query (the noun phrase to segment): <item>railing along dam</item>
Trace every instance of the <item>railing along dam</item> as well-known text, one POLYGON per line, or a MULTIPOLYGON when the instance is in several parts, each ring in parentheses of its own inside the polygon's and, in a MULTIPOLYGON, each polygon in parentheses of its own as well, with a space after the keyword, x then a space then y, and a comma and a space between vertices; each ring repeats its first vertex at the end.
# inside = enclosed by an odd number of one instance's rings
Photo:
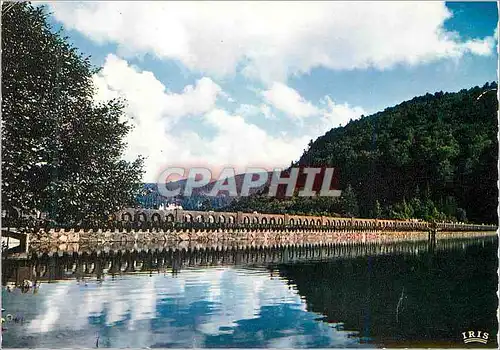
POLYGON ((411 254, 432 253, 443 250, 462 249, 472 245, 482 244, 486 241, 494 241, 498 237, 491 235, 472 238, 456 238, 443 239, 382 242, 351 242, 316 244, 237 246, 192 246, 185 248, 157 248, 141 250, 127 248, 114 250, 110 249, 69 253, 39 253, 33 252, 27 260, 10 260, 4 274, 4 283, 19 277, 19 269, 24 270, 22 278, 35 281, 59 280, 128 273, 177 272, 185 268, 196 267, 233 266, 269 266, 280 264, 312 261, 316 260, 347 259, 359 257, 392 254, 411 254))
MULTIPOLYGON (((427 231, 433 224, 419 220, 395 220, 350 218, 280 214, 274 214, 235 212, 191 211, 177 209, 173 210, 131 209, 124 209, 113 215, 110 220, 119 227, 140 229, 167 228, 172 226, 192 228, 255 228, 259 229, 280 228, 311 230, 321 228, 339 230, 359 230, 427 231)), ((496 230, 496 226, 459 223, 436 223, 438 229, 450 231, 463 231, 496 230)))
POLYGON ((39 226, 24 230, 16 230, 2 229, 2 235, 19 239, 20 236, 25 237, 21 245, 27 248, 27 242, 59 244, 94 242, 122 242, 196 241, 203 242, 213 241, 250 240, 263 239, 293 241, 306 238, 320 240, 343 235, 343 239, 350 239, 351 233, 357 236, 380 232, 389 232, 394 235, 406 232, 418 232, 437 231, 458 232, 497 231, 497 226, 456 223, 432 223, 416 220, 397 220, 346 218, 320 216, 306 216, 283 214, 272 214, 233 212, 212 212, 177 210, 159 210, 125 209, 111 216, 108 222, 100 227, 51 228, 39 226))

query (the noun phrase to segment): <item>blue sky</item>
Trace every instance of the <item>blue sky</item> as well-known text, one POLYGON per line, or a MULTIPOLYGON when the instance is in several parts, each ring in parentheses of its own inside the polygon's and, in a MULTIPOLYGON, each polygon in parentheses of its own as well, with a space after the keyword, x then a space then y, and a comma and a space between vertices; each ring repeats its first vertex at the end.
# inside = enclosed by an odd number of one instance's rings
POLYGON ((241 171, 248 165, 266 167, 284 166, 299 158, 308 141, 363 114, 367 115, 428 92, 455 91, 497 80, 497 53, 495 32, 498 20, 497 3, 466 2, 462 3, 418 2, 386 3, 291 2, 259 3, 151 3, 119 2, 113 3, 49 3, 54 27, 63 26, 72 41, 84 54, 92 56, 92 62, 104 70, 95 78, 99 100, 122 96, 129 101, 127 116, 135 127, 125 157, 132 159, 140 154, 148 157, 145 180, 153 181, 164 168, 171 165, 206 164, 215 167, 230 165, 241 171))

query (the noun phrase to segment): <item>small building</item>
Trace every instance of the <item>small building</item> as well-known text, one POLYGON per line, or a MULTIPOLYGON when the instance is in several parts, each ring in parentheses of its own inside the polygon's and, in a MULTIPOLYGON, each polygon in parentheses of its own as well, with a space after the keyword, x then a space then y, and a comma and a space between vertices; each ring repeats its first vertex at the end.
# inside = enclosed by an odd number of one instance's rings
POLYGON ((159 210, 163 210, 170 211, 178 209, 176 210, 183 210, 183 207, 174 203, 170 203, 166 206, 163 204, 162 203, 159 207, 159 210))

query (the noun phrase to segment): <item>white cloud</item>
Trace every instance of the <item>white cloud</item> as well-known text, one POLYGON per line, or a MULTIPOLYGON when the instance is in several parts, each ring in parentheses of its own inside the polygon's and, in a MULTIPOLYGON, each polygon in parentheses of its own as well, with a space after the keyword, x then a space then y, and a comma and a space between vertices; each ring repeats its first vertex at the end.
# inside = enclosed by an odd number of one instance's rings
POLYGON ((235 113, 244 117, 250 116, 248 117, 259 115, 261 112, 260 108, 257 106, 249 104, 242 104, 236 109, 235 113))
POLYGON ((181 94, 171 93, 165 87, 151 72, 147 71, 140 72, 137 68, 129 66, 128 62, 110 53, 107 57, 102 71, 95 76, 94 80, 97 87, 97 99, 105 99, 116 96, 123 96, 127 98, 129 109, 132 113, 140 112, 148 117, 142 117, 141 121, 152 121, 159 118, 170 118, 175 120, 183 116, 200 114, 212 109, 218 96, 221 92, 221 88, 209 78, 205 77, 198 80, 195 86, 189 85, 185 87, 181 94))
POLYGON ((99 43, 113 42, 118 44, 121 52, 133 55, 149 52, 162 59, 172 59, 180 62, 190 69, 220 76, 234 73, 239 66, 244 74, 267 82, 285 81, 288 76, 307 72, 316 67, 321 66, 333 69, 356 69, 370 67, 386 69, 398 64, 414 65, 445 58, 458 58, 467 53, 482 55, 492 54, 495 41, 492 37, 464 41, 456 33, 444 30, 444 22, 452 16, 444 2, 243 2, 172 2, 84 2, 76 4, 71 2, 56 2, 51 4, 54 16, 68 28, 77 30, 99 43))
MULTIPOLYGON (((146 156, 145 168, 145 181, 156 181, 159 173, 167 166, 189 164, 214 166, 231 165, 241 172, 249 165, 265 167, 287 166, 291 160, 296 159, 301 155, 304 147, 313 136, 305 132, 300 137, 272 136, 265 130, 246 121, 242 115, 232 115, 216 106, 217 96, 224 96, 222 89, 209 78, 202 78, 193 86, 188 86, 179 94, 171 93, 151 72, 141 71, 114 55, 109 55, 101 72, 94 77, 98 100, 121 96, 128 100, 126 115, 134 127, 127 139, 128 145, 125 155, 126 159, 133 160, 139 155, 146 156), (211 138, 191 131, 180 131, 180 121, 190 115, 214 129, 216 134, 211 138)), ((262 105, 255 108, 264 114, 273 115, 268 106, 262 105)), ((241 109, 249 111, 253 108, 248 106, 241 109)))
MULTIPOLYGON (((311 118, 308 126, 300 122, 299 136, 294 136, 286 131, 281 131, 275 136, 269 134, 266 130, 247 122, 242 115, 233 115, 224 110, 216 108, 204 115, 204 121, 209 125, 216 128, 218 132, 216 136, 210 139, 192 135, 196 140, 192 140, 187 143, 203 149, 203 157, 198 159, 214 168, 219 168, 223 165, 230 165, 236 168, 239 173, 249 166, 255 166, 269 169, 289 166, 291 160, 296 160, 302 155, 304 148, 311 139, 315 139, 332 128, 347 124, 352 119, 357 119, 363 114, 367 114, 362 107, 353 107, 347 104, 336 104, 328 95, 320 102, 324 105, 321 109, 317 107, 318 113, 315 118, 311 118)), ((238 108, 250 114, 259 113, 265 117, 265 112, 274 116, 267 105, 262 104, 259 106, 245 105, 238 108)))
POLYGON ((304 147, 312 136, 305 134, 298 137, 287 137, 283 136, 277 137, 268 134, 265 130, 246 122, 243 117, 236 115, 232 115, 225 111, 220 109, 215 109, 204 116, 205 120, 208 124, 217 128, 218 132, 217 136, 204 142, 207 158, 212 161, 215 166, 222 164, 230 164, 240 170, 242 170, 247 166, 258 166, 266 168, 270 168, 282 166, 288 166, 291 160, 297 159, 302 153, 304 147))
POLYGON ((274 82, 270 89, 262 92, 262 94, 268 103, 285 113, 287 115, 292 117, 301 118, 309 117, 318 114, 319 110, 309 102, 307 101, 295 90, 282 83, 274 82))
POLYGON ((338 104, 333 101, 329 96, 326 96, 321 102, 327 106, 322 110, 322 117, 320 123, 317 124, 317 132, 320 133, 335 127, 342 126, 346 125, 350 120, 354 120, 358 119, 363 115, 368 115, 367 111, 365 111, 362 107, 356 106, 351 106, 346 103, 342 104, 338 104))
MULTIPOLYGON (((362 114, 367 115, 367 112, 362 108, 358 106, 351 106, 347 103, 341 104, 335 103, 330 96, 326 96, 319 101, 319 104, 314 104, 303 97, 294 89, 284 84, 275 82, 269 90, 260 93, 268 103, 273 107, 282 112, 288 117, 297 121, 299 125, 303 126, 303 119, 307 118, 311 119, 313 134, 318 136, 333 127, 344 126, 351 120, 358 119, 362 114)), ((255 112, 263 110, 255 106, 246 105, 244 110, 255 112)), ((271 107, 264 104, 269 112, 271 107)))
POLYGON ((476 39, 471 40, 465 43, 464 44, 464 51, 470 51, 475 53, 476 54, 485 56, 491 53, 496 41, 495 36, 497 36, 497 32, 495 29, 494 35, 490 37, 488 37, 482 40, 476 39))
POLYGON ((259 110, 260 108, 260 112, 263 114, 266 119, 272 120, 276 120, 277 118, 277 116, 272 112, 270 107, 269 106, 265 104, 261 104, 259 110))
POLYGON ((125 154, 126 158, 130 160, 134 159, 139 155, 147 156, 146 163, 146 180, 152 179, 163 163, 170 161, 169 156, 183 157, 189 152, 180 137, 184 136, 189 141, 190 134, 176 135, 174 128, 177 122, 183 117, 205 113, 213 109, 218 96, 221 92, 221 88, 209 78, 202 78, 196 82, 195 86, 190 85, 186 86, 181 94, 171 93, 166 88, 151 72, 146 71, 142 72, 131 66, 127 62, 113 55, 109 55, 100 73, 94 76, 97 100, 104 100, 116 97, 124 97, 127 101, 126 116, 134 128, 127 138, 128 147, 125 154))
POLYGON ((235 113, 244 117, 262 116, 266 119, 271 120, 276 120, 277 116, 273 113, 269 105, 263 103, 258 106, 249 104, 242 104, 236 109, 235 113))

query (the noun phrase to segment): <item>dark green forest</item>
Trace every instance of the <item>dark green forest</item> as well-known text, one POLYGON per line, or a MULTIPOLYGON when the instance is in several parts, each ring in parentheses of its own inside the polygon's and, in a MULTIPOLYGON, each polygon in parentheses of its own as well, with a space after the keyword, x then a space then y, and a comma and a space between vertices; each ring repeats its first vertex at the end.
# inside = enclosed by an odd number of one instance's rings
POLYGON ((475 222, 497 222, 497 162, 498 152, 497 129, 497 83, 488 83, 481 87, 476 87, 454 93, 437 92, 414 98, 378 113, 349 122, 346 126, 332 129, 315 141, 311 141, 301 157, 293 166, 333 166, 340 172, 340 187, 343 191, 342 198, 293 198, 285 200, 256 196, 235 201, 228 209, 248 211, 257 210, 264 212, 286 212, 306 214, 343 215, 364 217, 417 218, 428 220, 453 220, 475 222))

